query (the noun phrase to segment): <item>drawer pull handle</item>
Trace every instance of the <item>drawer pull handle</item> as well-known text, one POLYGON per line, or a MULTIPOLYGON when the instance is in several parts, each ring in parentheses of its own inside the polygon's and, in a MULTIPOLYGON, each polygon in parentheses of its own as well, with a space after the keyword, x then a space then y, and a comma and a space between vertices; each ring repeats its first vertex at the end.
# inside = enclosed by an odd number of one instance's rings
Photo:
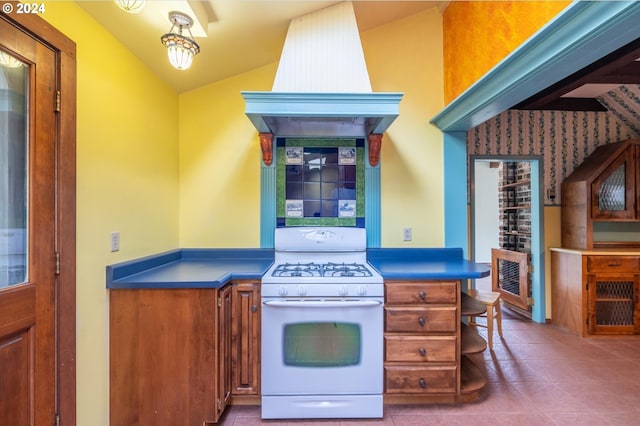
POLYGON ((419 352, 422 357, 425 357, 426 356, 426 352, 427 352, 424 348, 420 347, 422 348, 419 348, 419 352))
POLYGON ((418 320, 418 323, 422 326, 424 326, 426 322, 424 318, 422 317, 421 316, 418 320))
POLYGON ((608 263, 608 266, 611 267, 617 267, 621 266, 621 264, 616 262, 615 262, 608 263))
POLYGON ((426 299, 426 295, 425 291, 420 291, 419 294, 419 298, 424 301, 426 299))
POLYGON ((419 381, 419 385, 422 389, 426 388, 426 382, 422 377, 419 381))

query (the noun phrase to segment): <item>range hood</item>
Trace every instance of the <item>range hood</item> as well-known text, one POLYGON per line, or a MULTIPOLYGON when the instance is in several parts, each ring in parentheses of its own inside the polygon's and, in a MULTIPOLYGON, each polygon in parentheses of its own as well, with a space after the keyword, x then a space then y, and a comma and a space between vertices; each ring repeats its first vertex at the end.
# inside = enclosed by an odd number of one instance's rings
POLYGON ((293 19, 290 24, 271 92, 242 91, 246 106, 245 112, 260 134, 264 162, 270 165, 270 140, 274 135, 288 137, 364 137, 379 144, 374 156, 377 164, 377 154, 382 135, 399 114, 399 104, 403 93, 372 92, 352 2, 342 2, 321 10, 293 19))

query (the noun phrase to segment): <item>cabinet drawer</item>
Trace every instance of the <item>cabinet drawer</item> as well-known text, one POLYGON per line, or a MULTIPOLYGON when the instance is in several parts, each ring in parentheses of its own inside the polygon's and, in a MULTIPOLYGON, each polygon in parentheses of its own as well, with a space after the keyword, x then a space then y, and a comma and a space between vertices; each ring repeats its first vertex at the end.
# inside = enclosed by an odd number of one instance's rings
POLYGON ((450 366, 425 367, 421 366, 385 366, 385 382, 386 392, 390 394, 421 394, 444 393, 454 393, 456 390, 456 366, 450 366))
POLYGON ((419 336, 385 336, 385 357, 386 361, 395 362, 456 362, 456 340, 455 336, 433 336, 429 337, 419 336))
POLYGON ((589 272, 638 272, 640 265, 640 256, 588 256, 587 261, 587 268, 589 272))
POLYGON ((429 303, 452 304, 456 304, 458 295, 456 281, 435 281, 433 282, 397 283, 385 283, 386 302, 389 304, 420 304, 429 303))
POLYGON ((414 333, 429 332, 455 332, 458 323, 456 308, 451 306, 440 307, 436 306, 430 307, 405 307, 387 306, 385 309, 385 321, 386 331, 391 332, 410 332, 414 333))

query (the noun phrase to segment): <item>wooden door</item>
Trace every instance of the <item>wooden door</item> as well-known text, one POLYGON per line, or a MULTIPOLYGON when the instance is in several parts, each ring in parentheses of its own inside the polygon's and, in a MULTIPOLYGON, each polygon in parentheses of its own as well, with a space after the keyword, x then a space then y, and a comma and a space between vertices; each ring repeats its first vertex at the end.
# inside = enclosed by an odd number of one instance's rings
POLYGON ((492 281, 492 292, 500 292, 502 300, 518 310, 518 312, 530 317, 531 307, 533 303, 531 296, 531 283, 529 271, 530 255, 526 253, 493 248, 492 251, 492 267, 491 271, 492 281))
POLYGON ((3 36, 0 46, 0 220, 0 417, 4 424, 17 425, 54 424, 56 410, 55 389, 56 383, 55 344, 56 312, 55 307, 56 257, 55 234, 56 212, 56 150, 56 52, 0 18, 0 32, 3 36))

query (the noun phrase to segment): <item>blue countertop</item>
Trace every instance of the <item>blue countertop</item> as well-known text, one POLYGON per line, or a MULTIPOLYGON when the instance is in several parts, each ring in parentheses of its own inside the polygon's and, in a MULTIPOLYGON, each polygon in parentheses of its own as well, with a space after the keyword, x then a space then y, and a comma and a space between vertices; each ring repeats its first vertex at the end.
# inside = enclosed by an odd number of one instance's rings
MULTIPOLYGON (((155 288, 218 288, 235 279, 259 280, 272 264, 274 259, 273 249, 178 249, 171 251, 107 266, 106 271, 107 288, 114 289, 155 288)), ((367 258, 371 265, 379 271, 385 280, 432 279, 473 279, 488 276, 490 272, 489 266, 474 263, 464 259, 462 249, 436 248, 384 248, 367 250, 367 258)))
POLYGON ((252 279, 259 280, 272 264, 274 259, 274 252, 270 249, 180 249, 113 265, 107 266, 107 288, 115 289, 148 288, 219 288, 233 279, 252 279))
POLYGON ((463 251, 459 248, 383 248, 379 249, 368 249, 367 254, 367 261, 387 280, 432 279, 476 279, 489 276, 490 272, 489 266, 468 261, 463 258, 463 251))

